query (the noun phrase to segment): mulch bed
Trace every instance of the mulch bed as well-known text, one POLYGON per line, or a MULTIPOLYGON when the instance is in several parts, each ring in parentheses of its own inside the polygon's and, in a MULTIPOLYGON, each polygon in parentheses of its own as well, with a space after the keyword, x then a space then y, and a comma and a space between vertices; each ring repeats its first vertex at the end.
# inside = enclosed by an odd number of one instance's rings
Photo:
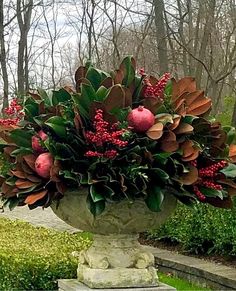
POLYGON ((162 240, 152 239, 148 238, 147 234, 145 233, 141 233, 139 237, 139 242, 144 245, 147 245, 176 252, 181 254, 190 256, 210 261, 218 264, 222 264, 231 267, 236 268, 236 256, 224 256, 218 255, 196 254, 185 251, 179 242, 173 242, 169 240, 162 240))

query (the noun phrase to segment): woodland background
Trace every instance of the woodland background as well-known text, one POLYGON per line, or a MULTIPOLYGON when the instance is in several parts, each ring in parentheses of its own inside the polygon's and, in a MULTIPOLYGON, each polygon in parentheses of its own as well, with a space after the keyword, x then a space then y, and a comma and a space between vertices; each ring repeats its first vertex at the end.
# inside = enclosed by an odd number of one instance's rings
POLYGON ((7 107, 9 101, 12 97, 40 87, 47 89, 53 89, 65 85, 72 85, 76 67, 90 59, 98 68, 109 69, 115 69, 124 56, 131 54, 137 59, 139 67, 144 67, 147 72, 159 75, 168 71, 178 78, 188 75, 195 76, 199 87, 205 90, 213 100, 212 116, 216 115, 225 123, 236 125, 236 0, 230 0, 126 0, 4 0, 0 0, 0 101, 3 108, 7 107))

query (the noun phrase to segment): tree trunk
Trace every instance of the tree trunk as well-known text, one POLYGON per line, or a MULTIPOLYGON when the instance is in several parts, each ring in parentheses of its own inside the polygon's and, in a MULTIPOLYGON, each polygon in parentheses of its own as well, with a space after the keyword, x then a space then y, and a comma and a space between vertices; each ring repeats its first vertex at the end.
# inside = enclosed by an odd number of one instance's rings
POLYGON ((8 98, 9 83, 8 78, 7 67, 7 63, 6 65, 7 59, 5 46, 4 31, 4 21, 3 4, 3 0, 0 0, 0 61, 2 74, 3 82, 3 105, 2 110, 4 110, 9 105, 8 98))
POLYGON ((168 71, 168 63, 167 48, 166 31, 164 17, 164 4, 163 0, 155 0, 153 1, 155 16, 156 35, 157 43, 157 50, 159 62, 159 70, 161 74, 162 74, 168 71))
POLYGON ((20 32, 20 39, 18 43, 18 61, 17 66, 18 88, 18 93, 20 94, 24 94, 28 85, 28 80, 25 79, 28 77, 28 71, 26 74, 26 70, 28 70, 28 64, 27 66, 28 61, 26 61, 26 58, 28 58, 27 49, 27 38, 30 27, 31 22, 31 18, 33 6, 33 0, 28 0, 27 4, 26 4, 21 0, 17 0, 17 18, 19 26, 20 32))
MULTIPOLYGON (((201 42, 198 59, 199 57, 199 59, 204 62, 208 43, 214 21, 214 16, 216 4, 216 0, 210 0, 209 7, 206 7, 207 11, 208 9, 208 14, 205 10, 205 17, 206 17, 203 35, 201 42)), ((201 86, 202 77, 203 71, 203 67, 201 63, 199 61, 197 64, 196 71, 195 76, 196 74, 196 80, 199 87, 201 86)))
POLYGON ((231 125, 235 127, 236 127, 236 97, 235 99, 234 108, 232 117, 231 121, 231 125))

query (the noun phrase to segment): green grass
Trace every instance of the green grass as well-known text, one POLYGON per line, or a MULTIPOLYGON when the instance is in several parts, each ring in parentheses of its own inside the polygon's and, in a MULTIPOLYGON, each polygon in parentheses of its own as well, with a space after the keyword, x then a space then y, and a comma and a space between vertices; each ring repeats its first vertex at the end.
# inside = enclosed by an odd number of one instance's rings
POLYGON ((74 251, 78 251, 87 247, 90 243, 90 238, 88 234, 84 233, 71 234, 64 232, 59 232, 41 227, 34 227, 28 223, 17 221, 12 221, 2 218, 0 220, 0 290, 55 290, 57 286, 56 280, 60 278, 76 278, 77 260, 70 254, 74 251))
MULTIPOLYGON (((16 220, 12 221, 4 218, 0 218, 0 290, 55 290, 57 286, 56 280, 60 278, 76 278, 77 260, 71 255, 72 251, 85 249, 91 242, 91 236, 87 233, 82 233, 70 234, 66 232, 60 232, 40 227, 35 227, 27 223, 16 220)), ((159 274, 160 281, 177 288, 177 290, 211 290, 198 287, 183 280, 163 274, 159 274)))
POLYGON ((159 279, 160 281, 169 285, 176 288, 177 290, 178 291, 184 291, 184 290, 188 291, 192 290, 197 291, 209 291, 212 289, 200 287, 197 285, 190 283, 187 281, 176 277, 161 273, 158 273, 159 279))

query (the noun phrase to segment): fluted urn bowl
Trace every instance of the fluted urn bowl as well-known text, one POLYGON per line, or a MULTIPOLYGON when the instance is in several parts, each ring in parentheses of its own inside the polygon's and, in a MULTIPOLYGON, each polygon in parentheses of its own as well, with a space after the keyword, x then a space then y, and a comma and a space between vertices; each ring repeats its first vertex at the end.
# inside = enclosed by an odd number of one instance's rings
POLYGON ((65 222, 70 225, 78 229, 94 233, 94 241, 91 247, 87 250, 80 253, 79 257, 78 276, 78 280, 92 288, 117 288, 158 286, 158 280, 156 270, 154 266, 154 258, 152 254, 146 251, 146 249, 138 243, 138 233, 157 228, 166 221, 176 207, 176 199, 173 195, 167 194, 165 195, 160 212, 154 212, 150 211, 143 200, 136 200, 134 201, 124 200, 118 203, 107 203, 103 213, 95 217, 91 213, 88 208, 86 202, 88 190, 84 189, 82 190, 67 192, 63 198, 57 203, 53 203, 51 207, 55 214, 65 222))

